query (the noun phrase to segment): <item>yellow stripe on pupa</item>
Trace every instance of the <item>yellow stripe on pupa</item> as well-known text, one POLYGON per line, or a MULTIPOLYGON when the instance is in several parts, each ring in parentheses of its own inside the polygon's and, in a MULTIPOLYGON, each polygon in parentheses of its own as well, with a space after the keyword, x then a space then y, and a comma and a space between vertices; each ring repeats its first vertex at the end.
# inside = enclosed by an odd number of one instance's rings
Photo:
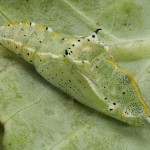
POLYGON ((46 29, 46 27, 42 25, 36 24, 35 27, 39 29, 46 29))
POLYGON ((25 26, 29 26, 31 24, 28 22, 22 22, 22 25, 25 26))
POLYGON ((63 38, 56 32, 52 31, 52 33, 50 33, 59 38, 63 38))
POLYGON ((12 26, 17 26, 18 24, 18 22, 14 22, 13 24, 12 22, 12 26))

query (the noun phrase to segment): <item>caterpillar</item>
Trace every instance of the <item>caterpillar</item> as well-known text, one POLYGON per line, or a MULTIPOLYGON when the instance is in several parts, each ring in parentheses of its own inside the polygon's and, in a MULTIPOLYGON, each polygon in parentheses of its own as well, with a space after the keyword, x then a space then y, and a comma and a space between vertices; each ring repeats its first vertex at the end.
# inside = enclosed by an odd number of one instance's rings
POLYGON ((140 126, 144 124, 146 119, 150 123, 150 110, 148 106, 144 100, 143 100, 137 85, 132 74, 117 65, 113 59, 109 54, 106 46, 102 42, 98 40, 97 33, 102 29, 98 29, 88 36, 73 36, 55 32, 49 27, 33 23, 27 22, 21 22, 19 23, 14 23, 5 25, 0 27, 0 41, 1 45, 7 48, 16 54, 23 58, 29 63, 35 66, 37 72, 49 82, 56 87, 60 89, 83 104, 84 104, 102 113, 129 124, 135 126, 140 126))

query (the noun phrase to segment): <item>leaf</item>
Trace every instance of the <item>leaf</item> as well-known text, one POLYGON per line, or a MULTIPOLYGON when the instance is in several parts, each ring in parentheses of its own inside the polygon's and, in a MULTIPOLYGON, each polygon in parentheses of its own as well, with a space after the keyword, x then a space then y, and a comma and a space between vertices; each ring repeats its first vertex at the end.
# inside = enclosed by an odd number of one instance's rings
MULTIPOLYGON (((79 103, 68 96, 48 83, 37 73, 33 67, 20 58, 1 46, 0 47, 0 117, 1 125, 0 140, 6 150, 38 150, 61 149, 70 150, 79 149, 83 150, 100 149, 126 149, 139 150, 141 149, 148 150, 150 146, 149 140, 150 138, 150 128, 147 124, 142 127, 132 127, 106 116, 79 103)), ((109 51, 120 65, 134 74, 135 78, 145 100, 150 103, 149 92, 150 94, 150 58, 149 41, 150 29, 149 31, 150 21, 149 16, 150 2, 147 0, 140 1, 136 0, 107 0, 97 0, 93 1, 87 0, 78 1, 68 0, 59 0, 55 1, 41 0, 28 0, 24 1, 20 0, 12 0, 10 1, 0 0, 0 25, 7 23, 18 21, 28 21, 50 26, 55 30, 59 32, 63 32, 69 34, 84 35, 88 35, 98 27, 104 28, 99 35, 99 39, 111 46, 109 51)))

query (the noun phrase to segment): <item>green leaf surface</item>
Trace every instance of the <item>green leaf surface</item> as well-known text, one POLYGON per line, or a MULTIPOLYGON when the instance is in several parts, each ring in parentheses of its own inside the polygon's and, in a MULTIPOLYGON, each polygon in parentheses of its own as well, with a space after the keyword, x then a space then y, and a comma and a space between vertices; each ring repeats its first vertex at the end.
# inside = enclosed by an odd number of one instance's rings
MULTIPOLYGON (((0 45, 0 123, 0 149, 11 150, 107 150, 111 149, 120 150, 150 150, 150 126, 147 124, 141 127, 135 127, 129 126, 121 122, 106 116, 98 112, 79 103, 51 85, 38 74, 35 69, 23 60, 0 45)), ((100 27, 104 30, 99 34, 99 39, 110 45, 110 53, 118 63, 119 65, 132 72, 141 91, 143 97, 146 102, 150 104, 150 48, 150 16, 149 12, 150 8, 150 0, 93 0, 95 1, 87 0, 5 0, 0 0, 0 25, 12 22, 28 21, 49 26, 58 32, 79 35, 88 35, 98 27, 100 27)))

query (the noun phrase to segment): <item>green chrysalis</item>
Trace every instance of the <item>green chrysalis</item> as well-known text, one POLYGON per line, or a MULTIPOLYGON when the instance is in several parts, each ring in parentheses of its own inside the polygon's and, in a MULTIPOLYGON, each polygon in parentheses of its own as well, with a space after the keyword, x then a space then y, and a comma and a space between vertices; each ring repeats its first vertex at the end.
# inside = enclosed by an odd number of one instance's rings
POLYGON ((26 61, 35 66, 37 72, 53 85, 57 87, 65 92, 80 102, 98 111, 134 126, 139 126, 144 124, 144 120, 148 120, 150 123, 150 110, 147 105, 142 98, 138 88, 135 82, 132 74, 117 65, 116 64, 108 53, 105 46, 99 41, 97 37, 97 32, 102 29, 98 29, 89 36, 85 37, 71 36, 63 34, 59 34, 55 32, 53 32, 51 28, 40 25, 33 23, 23 22, 21 23, 14 23, 0 27, 0 43, 5 47, 9 49, 18 55, 24 58, 26 61))

